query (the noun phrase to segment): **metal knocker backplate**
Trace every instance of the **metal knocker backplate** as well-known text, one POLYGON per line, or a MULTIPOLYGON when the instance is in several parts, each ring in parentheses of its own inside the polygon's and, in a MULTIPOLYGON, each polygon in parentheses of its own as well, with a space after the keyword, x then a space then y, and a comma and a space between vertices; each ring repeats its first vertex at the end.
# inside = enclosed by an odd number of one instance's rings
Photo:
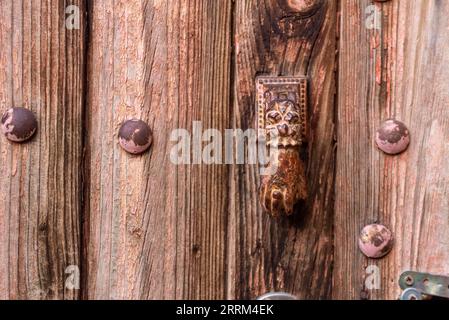
POLYGON ((257 78, 256 82, 257 92, 258 120, 258 127, 259 137, 264 136, 268 144, 272 144, 274 134, 279 133, 279 144, 285 147, 292 146, 298 146, 305 142, 307 134, 307 78, 303 77, 275 77, 263 76, 257 78), (289 132, 282 131, 283 126, 288 126, 289 132))

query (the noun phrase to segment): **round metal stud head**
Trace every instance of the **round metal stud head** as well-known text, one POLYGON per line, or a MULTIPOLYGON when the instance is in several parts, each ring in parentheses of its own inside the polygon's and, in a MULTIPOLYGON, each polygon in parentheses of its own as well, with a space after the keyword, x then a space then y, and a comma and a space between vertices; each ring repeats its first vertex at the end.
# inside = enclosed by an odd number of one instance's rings
POLYGON ((391 155, 395 155, 404 152, 408 147, 410 143, 410 133, 405 124, 399 121, 392 119, 390 119, 385 121, 377 131, 376 136, 376 143, 380 150, 386 153, 391 155))
POLYGON ((297 300, 297 297, 292 295, 288 293, 282 292, 271 292, 266 294, 265 294, 257 298, 257 300, 297 300))
POLYGON ((151 146, 152 142, 152 132, 148 124, 141 120, 136 119, 132 119, 124 122, 121 127, 118 134, 120 144, 123 149, 129 153, 134 154, 140 154, 144 152, 151 146))
POLYGON ((370 258, 381 258, 388 254, 392 250, 394 242, 393 234, 389 229, 382 225, 376 224, 372 224, 364 227, 361 232, 358 243, 360 249, 364 255, 370 258))
POLYGON ((6 111, 3 115, 1 119, 1 129, 4 134, 8 140, 15 142, 23 142, 28 140, 34 135, 37 130, 38 123, 35 116, 33 112, 28 109, 20 107, 15 107, 6 111))

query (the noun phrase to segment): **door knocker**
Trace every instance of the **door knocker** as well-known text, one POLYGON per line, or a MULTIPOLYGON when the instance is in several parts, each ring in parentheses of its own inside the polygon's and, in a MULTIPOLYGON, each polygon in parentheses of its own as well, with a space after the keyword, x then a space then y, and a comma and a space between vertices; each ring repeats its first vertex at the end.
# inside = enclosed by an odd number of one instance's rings
POLYGON ((267 165, 268 173, 262 175, 260 190, 260 200, 264 209, 275 218, 282 214, 291 215, 295 204, 299 201, 307 198, 306 167, 304 161, 301 157, 301 148, 305 145, 307 137, 307 79, 303 77, 269 77, 263 76, 256 78, 258 118, 258 133, 259 139, 263 139, 267 148, 270 149, 270 160, 267 165))

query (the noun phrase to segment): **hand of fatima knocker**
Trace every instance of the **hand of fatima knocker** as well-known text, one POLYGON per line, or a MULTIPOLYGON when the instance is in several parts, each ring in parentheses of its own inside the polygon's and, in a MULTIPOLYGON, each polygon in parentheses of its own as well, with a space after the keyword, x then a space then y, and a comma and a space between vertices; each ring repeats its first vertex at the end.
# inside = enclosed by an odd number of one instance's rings
POLYGON ((302 77, 258 77, 256 81, 257 89, 258 125, 259 137, 265 140, 269 155, 269 162, 263 173, 260 189, 260 200, 264 209, 275 218, 283 214, 291 215, 295 204, 300 200, 307 198, 306 167, 300 155, 300 149, 306 141, 307 131, 307 106, 306 102, 307 92, 307 79, 302 77))

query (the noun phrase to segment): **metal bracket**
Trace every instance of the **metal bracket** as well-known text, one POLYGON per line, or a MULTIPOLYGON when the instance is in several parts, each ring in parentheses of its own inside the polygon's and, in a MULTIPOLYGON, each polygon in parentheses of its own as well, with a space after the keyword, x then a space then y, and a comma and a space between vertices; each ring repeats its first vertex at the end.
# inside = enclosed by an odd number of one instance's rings
POLYGON ((401 300, 422 300, 433 297, 444 298, 449 299, 449 276, 434 275, 427 273, 416 272, 410 271, 406 271, 401 275, 399 280, 399 284, 402 290, 404 290, 401 296, 401 300))

